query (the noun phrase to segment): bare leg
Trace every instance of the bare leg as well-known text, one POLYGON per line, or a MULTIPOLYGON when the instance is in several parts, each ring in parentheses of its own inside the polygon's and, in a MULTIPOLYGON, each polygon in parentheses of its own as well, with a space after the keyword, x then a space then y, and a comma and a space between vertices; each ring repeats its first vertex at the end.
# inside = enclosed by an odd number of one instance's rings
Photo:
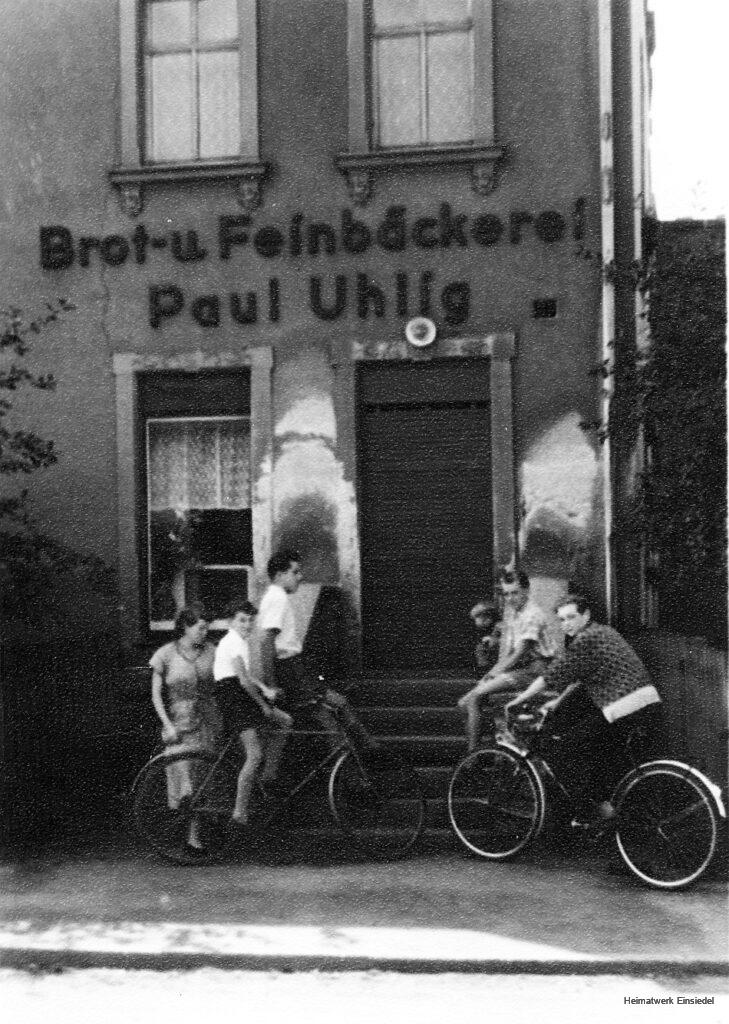
POLYGON ((263 757, 262 748, 256 729, 248 728, 241 731, 240 738, 246 753, 245 761, 238 777, 235 805, 232 815, 233 820, 241 824, 247 824, 250 796, 256 774, 263 757))
POLYGON ((466 715, 466 723, 465 730, 469 754, 477 749, 480 741, 482 716, 481 705, 486 702, 491 694, 513 690, 514 686, 513 677, 510 673, 503 673, 492 678, 481 681, 458 701, 458 706, 464 710, 466 715))
POLYGON ((275 709, 275 714, 269 721, 269 727, 266 732, 265 757, 263 768, 261 774, 261 781, 266 783, 275 780, 277 776, 280 760, 289 737, 292 726, 292 721, 289 715, 279 709, 275 709))

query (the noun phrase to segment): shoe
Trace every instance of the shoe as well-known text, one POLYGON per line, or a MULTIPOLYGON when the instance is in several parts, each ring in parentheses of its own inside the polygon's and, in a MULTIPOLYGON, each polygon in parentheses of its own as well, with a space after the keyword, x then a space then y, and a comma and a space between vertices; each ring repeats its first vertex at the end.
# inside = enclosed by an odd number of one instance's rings
POLYGON ((235 843, 242 843, 247 841, 251 835, 252 829, 250 823, 245 823, 237 819, 230 817, 227 828, 230 839, 235 843))
POLYGON ((571 822, 571 828, 580 831, 585 841, 591 845, 596 845, 612 834, 615 826, 615 818, 604 818, 599 816, 586 821, 581 821, 576 819, 571 822))
POLYGON ((287 787, 279 779, 271 779, 269 780, 259 780, 259 788, 264 797, 268 801, 275 801, 279 802, 285 799, 288 795, 287 787))
POLYGON ((209 856, 208 850, 204 847, 194 846, 186 842, 185 847, 185 854, 192 862, 199 862, 206 861, 209 856))

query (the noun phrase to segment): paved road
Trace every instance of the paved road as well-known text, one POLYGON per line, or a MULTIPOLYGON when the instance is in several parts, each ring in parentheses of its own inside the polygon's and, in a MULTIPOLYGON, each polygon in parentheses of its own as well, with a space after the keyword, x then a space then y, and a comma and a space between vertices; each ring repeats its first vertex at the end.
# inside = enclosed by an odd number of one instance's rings
POLYGON ((450 851, 424 854, 393 864, 358 863, 333 855, 300 861, 296 855, 215 867, 178 868, 117 843, 102 849, 90 842, 86 851, 72 845, 54 852, 6 855, 0 863, 0 947, 6 964, 17 965, 8 952, 23 948, 32 962, 36 953, 53 963, 52 951, 67 950, 66 964, 114 964, 126 956, 126 963, 145 968, 161 957, 168 967, 223 962, 229 965, 356 969, 373 966, 402 970, 529 970, 594 971, 659 969, 672 965, 715 973, 726 970, 729 939, 726 883, 717 873, 683 893, 664 893, 644 888, 624 873, 608 854, 586 856, 530 855, 510 864, 493 865, 450 851))
POLYGON ((729 981, 714 977, 529 976, 483 976, 455 974, 408 975, 371 972, 287 974, 206 969, 189 972, 114 971, 110 970, 67 971, 59 975, 33 975, 0 969, 0 991, 5 1019, 20 1024, 121 1024, 174 1020, 175 1024, 198 1024, 205 1020, 254 1022, 258 1024, 284 1024, 290 1022, 325 1024, 389 1024, 485 1021, 513 1024, 552 1024, 612 1024, 625 1021, 658 1024, 691 1021, 700 1024, 718 1024, 729 1019, 729 981), (704 1003, 677 1004, 678 997, 707 999, 704 1003), (629 1000, 667 1000, 662 1003, 625 1002, 629 1000))

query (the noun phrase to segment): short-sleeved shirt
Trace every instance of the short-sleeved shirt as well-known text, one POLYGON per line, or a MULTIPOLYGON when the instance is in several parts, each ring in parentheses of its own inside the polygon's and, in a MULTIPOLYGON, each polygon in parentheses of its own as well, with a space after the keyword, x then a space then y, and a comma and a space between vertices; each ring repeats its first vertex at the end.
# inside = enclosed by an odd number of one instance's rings
POLYGON ((258 619, 258 626, 261 631, 272 630, 277 631, 274 642, 277 659, 284 659, 300 654, 302 650, 302 644, 298 636, 295 617, 292 605, 288 595, 284 589, 277 584, 272 583, 264 594, 259 606, 258 619))
POLYGON ((520 642, 527 641, 533 641, 535 645, 534 654, 545 659, 552 659, 555 654, 555 646, 549 633, 546 615, 538 605, 531 600, 527 600, 523 608, 517 612, 507 610, 503 622, 502 644, 501 648, 502 656, 512 654, 520 642))
POLYGON ((216 649, 213 670, 215 681, 237 676, 238 672, 235 663, 236 658, 240 658, 248 672, 250 669, 250 649, 248 641, 233 630, 229 630, 220 641, 216 649))
POLYGON ((552 664, 545 675, 546 687, 559 691, 574 683, 582 683, 593 701, 602 711, 608 721, 614 721, 648 704, 660 702, 660 697, 651 682, 647 670, 636 653, 623 637, 609 625, 590 622, 573 639, 563 655, 552 664))
POLYGON ((149 664, 162 678, 167 687, 169 699, 173 701, 190 700, 207 697, 212 694, 213 675, 212 671, 215 650, 212 644, 206 643, 193 660, 186 659, 180 652, 177 643, 171 642, 158 649, 151 658, 149 664))

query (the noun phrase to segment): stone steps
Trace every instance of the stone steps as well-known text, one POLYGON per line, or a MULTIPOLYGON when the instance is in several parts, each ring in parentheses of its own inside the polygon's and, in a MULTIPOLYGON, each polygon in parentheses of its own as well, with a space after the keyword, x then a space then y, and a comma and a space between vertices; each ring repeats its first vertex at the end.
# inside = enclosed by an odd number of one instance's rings
MULTIPOLYGON (((437 676, 364 677, 342 688, 371 734, 383 748, 399 755, 411 763, 419 775, 427 801, 426 821, 424 841, 430 845, 449 845, 453 839, 447 816, 447 789, 453 769, 466 752, 462 714, 456 706, 457 699, 473 685, 473 678, 454 673, 437 676)), ((290 811, 290 827, 303 835, 313 827, 325 830, 337 828, 329 815, 324 786, 290 811), (319 805, 313 808, 314 799, 319 805)))

